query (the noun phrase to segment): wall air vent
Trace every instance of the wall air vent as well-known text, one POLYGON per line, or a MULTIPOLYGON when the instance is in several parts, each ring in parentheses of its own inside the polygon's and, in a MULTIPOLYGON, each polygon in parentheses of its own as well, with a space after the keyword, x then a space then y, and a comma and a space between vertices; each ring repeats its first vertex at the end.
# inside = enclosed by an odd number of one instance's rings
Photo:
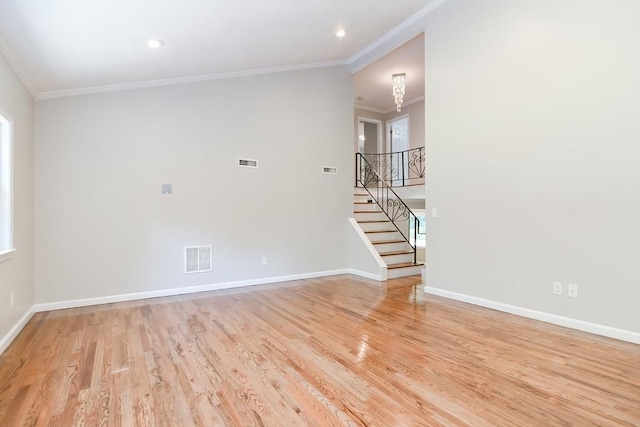
POLYGON ((212 271, 212 246, 194 246, 190 247, 185 247, 185 273, 194 273, 212 271))
POLYGON ((338 168, 336 167, 324 166, 323 169, 323 173, 326 174, 334 174, 334 175, 338 174, 338 168))
POLYGON ((258 162, 257 160, 249 159, 243 159, 239 158, 238 161, 238 165, 239 167, 258 168, 258 162))

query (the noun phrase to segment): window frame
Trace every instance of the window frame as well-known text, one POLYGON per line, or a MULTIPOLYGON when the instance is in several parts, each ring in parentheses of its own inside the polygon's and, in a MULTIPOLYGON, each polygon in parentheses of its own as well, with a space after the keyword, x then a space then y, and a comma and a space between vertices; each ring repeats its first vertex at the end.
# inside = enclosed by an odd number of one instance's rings
POLYGON ((13 179, 13 171, 14 167, 13 156, 13 140, 14 122, 11 116, 7 114, 4 110, 0 109, 0 216, 0 232, 2 235, 0 242, 0 262, 4 262, 11 258, 16 251, 14 237, 14 207, 13 198, 14 194, 13 179), (6 194, 2 194, 6 189, 6 194))

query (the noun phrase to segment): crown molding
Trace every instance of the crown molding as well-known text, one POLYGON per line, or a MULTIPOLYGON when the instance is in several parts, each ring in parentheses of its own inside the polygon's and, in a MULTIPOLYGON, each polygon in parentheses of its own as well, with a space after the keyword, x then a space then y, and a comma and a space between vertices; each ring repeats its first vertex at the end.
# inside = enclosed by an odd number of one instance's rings
POLYGON ((145 81, 112 85, 91 87, 56 91, 42 92, 38 94, 36 99, 40 100, 63 97, 127 90, 170 85, 189 83, 222 79, 260 75, 319 68, 335 66, 346 65, 346 60, 337 60, 335 61, 330 61, 266 68, 220 73, 202 75, 145 81))
MULTIPOLYGON (((419 97, 403 103, 402 108, 412 105, 424 100, 425 96, 423 95, 419 97)), ((389 114, 396 111, 396 107, 394 107, 389 110, 386 111, 382 114, 389 114)))
POLYGON ((363 105, 354 104, 354 109, 358 109, 372 112, 384 115, 385 113, 385 111, 380 109, 363 105))
POLYGON ((37 97, 37 93, 26 77, 24 72, 18 64, 18 62, 8 46, 6 44, 3 38, 0 37, 0 53, 4 56, 8 63, 14 71, 24 86, 34 99, 37 97))
MULTIPOLYGON (((354 109, 359 109, 376 113, 384 115, 389 114, 396 111, 396 107, 395 106, 388 110, 384 110, 376 108, 358 104, 354 104, 354 109)), ((417 103, 424 100, 425 96, 423 95, 419 97, 403 103, 402 106, 403 108, 417 103)))
POLYGON ((359 71, 378 60, 399 47, 402 43, 398 44, 386 49, 382 49, 383 44, 391 40, 406 30, 412 25, 421 20, 435 9, 448 0, 435 0, 402 23, 348 59, 346 64, 351 65, 363 58, 368 54, 375 53, 373 56, 362 63, 350 68, 350 72, 354 74, 359 71))
MULTIPOLYGON (((42 100, 55 98, 145 88, 205 81, 258 75, 343 65, 350 66, 367 55, 372 54, 370 58, 354 67, 350 67, 349 71, 353 74, 371 64, 399 46, 394 46, 390 48, 383 48, 383 44, 390 41, 425 17, 429 13, 448 0, 435 0, 383 36, 348 59, 302 64, 219 73, 164 79, 109 85, 63 90, 38 92, 30 85, 4 41, 0 39, 0 49, 16 72, 27 89, 36 100, 42 100)), ((366 106, 367 110, 384 114, 382 110, 372 109, 366 106)))

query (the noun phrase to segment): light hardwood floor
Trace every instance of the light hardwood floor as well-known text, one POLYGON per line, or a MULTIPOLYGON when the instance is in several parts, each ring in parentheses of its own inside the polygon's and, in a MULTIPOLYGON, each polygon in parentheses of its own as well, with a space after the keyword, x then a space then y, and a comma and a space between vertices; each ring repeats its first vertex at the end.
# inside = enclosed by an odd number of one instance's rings
POLYGON ((49 312, 36 314, 0 359, 0 426, 135 426, 330 426, 334 425, 369 426, 536 426, 573 425, 640 426, 640 346, 600 337, 424 294, 418 277, 396 279, 381 288, 379 283, 348 275, 286 283, 49 312))

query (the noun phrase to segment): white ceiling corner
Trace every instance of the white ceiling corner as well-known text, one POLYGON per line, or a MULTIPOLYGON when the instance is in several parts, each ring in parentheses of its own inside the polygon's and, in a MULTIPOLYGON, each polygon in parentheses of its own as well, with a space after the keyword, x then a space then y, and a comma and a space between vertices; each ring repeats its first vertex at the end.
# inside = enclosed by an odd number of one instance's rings
POLYGON ((408 41, 424 31, 421 29, 417 30, 415 34, 411 34, 408 38, 395 45, 387 46, 386 49, 382 46, 387 42, 391 40, 396 36, 423 18, 437 7, 448 1, 446 0, 434 0, 425 7, 380 38, 348 59, 347 63, 352 66, 350 69, 352 73, 356 73, 371 64, 395 50, 408 41), (375 54, 360 63, 359 60, 363 59, 366 55, 375 52, 375 54))
POLYGON ((0 37, 0 51, 14 71, 20 80, 31 95, 36 99, 37 93, 33 87, 25 76, 19 64, 15 59, 9 47, 7 46, 2 37, 0 37))
POLYGON ((73 1, 69 0, 1 0, 0 5, 0 46, 4 55, 31 92, 39 98, 108 91, 238 76, 352 63, 356 61, 371 60, 378 49, 445 0, 268 0, 226 0, 206 1, 184 0, 73 1), (153 51, 143 45, 152 37, 166 41, 163 48, 153 51), (334 32, 344 27, 348 35, 343 39, 337 39, 334 32))

